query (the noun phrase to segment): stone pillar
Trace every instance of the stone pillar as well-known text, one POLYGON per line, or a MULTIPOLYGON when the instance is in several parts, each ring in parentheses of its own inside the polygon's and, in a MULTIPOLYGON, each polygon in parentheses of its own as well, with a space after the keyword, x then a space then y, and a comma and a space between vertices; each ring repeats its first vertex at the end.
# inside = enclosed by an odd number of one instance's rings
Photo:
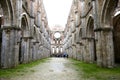
POLYGON ((98 60, 99 58, 99 62, 97 62, 98 65, 104 67, 109 67, 110 68, 114 66, 114 54, 113 41, 113 36, 112 29, 110 28, 106 29, 108 28, 104 29, 106 28, 103 28, 99 31, 98 29, 97 33, 101 34, 99 38, 98 39, 98 43, 96 43, 100 46, 98 47, 97 45, 97 50, 98 48, 100 53, 97 57, 98 60))
POLYGON ((85 57, 84 55, 86 54, 84 54, 85 52, 84 53, 85 49, 85 46, 83 41, 81 41, 82 46, 81 47, 82 59, 83 62, 85 57))
POLYGON ((84 60, 83 53, 83 44, 80 40, 80 58, 81 56, 80 60, 83 61, 84 60))
POLYGON ((34 24, 35 20, 34 21, 35 17, 34 10, 35 12, 34 8, 34 4, 33 0, 30 0, 30 29, 29 33, 30 31, 30 35, 33 39, 34 35, 34 26, 33 28, 34 24))
POLYGON ((89 62, 88 57, 89 56, 88 53, 88 42, 85 38, 82 40, 83 46, 82 47, 83 59, 84 62, 89 62))
POLYGON ((72 56, 75 60, 76 58, 76 46, 72 46, 72 56))
POLYGON ((40 53, 39 57, 41 60, 42 56, 42 45, 39 45, 39 55, 40 53))
POLYGON ((16 0, 16 8, 15 6, 12 8, 15 8, 15 13, 17 13, 13 16, 16 16, 14 20, 17 20, 14 22, 18 24, 15 25, 20 27, 21 22, 21 18, 20 17, 22 13, 22 9, 23 11, 22 6, 22 0, 16 0))
POLYGON ((71 45, 70 52, 70 57, 73 58, 73 50, 71 45))
POLYGON ((39 58, 39 42, 36 42, 36 60, 40 59, 39 58))
POLYGON ((33 59, 33 43, 31 38, 30 42, 30 46, 29 57, 29 61, 30 63, 33 59))
POLYGON ((113 48, 114 50, 113 45, 113 34, 111 29, 109 30, 105 31, 107 30, 103 31, 101 31, 102 43, 102 47, 101 45, 103 53, 102 54, 102 60, 103 58, 102 62, 103 60, 102 65, 104 67, 109 67, 110 68, 114 66, 114 52, 113 48))
POLYGON ((18 66, 19 61, 18 63, 19 58, 18 60, 19 52, 18 37, 18 30, 20 30, 15 27, 4 27, 2 33, 2 41, 1 56, 2 56, 0 62, 1 60, 1 68, 11 68, 16 66, 17 64, 18 66))
POLYGON ((29 37, 22 37, 21 50, 21 63, 28 63, 29 61, 29 49, 30 51, 29 44, 30 42, 29 37))
POLYGON ((94 43, 95 45, 94 40, 94 38, 88 38, 88 48, 89 60, 90 63, 93 63, 95 59, 95 53, 96 55, 95 51, 95 48, 94 43))
POLYGON ((36 44, 37 43, 33 42, 33 54, 32 52, 33 56, 33 61, 37 60, 36 59, 37 54, 36 53, 36 44))
POLYGON ((80 44, 77 44, 76 47, 76 51, 77 57, 76 55, 77 60, 81 60, 81 55, 80 48, 80 44))

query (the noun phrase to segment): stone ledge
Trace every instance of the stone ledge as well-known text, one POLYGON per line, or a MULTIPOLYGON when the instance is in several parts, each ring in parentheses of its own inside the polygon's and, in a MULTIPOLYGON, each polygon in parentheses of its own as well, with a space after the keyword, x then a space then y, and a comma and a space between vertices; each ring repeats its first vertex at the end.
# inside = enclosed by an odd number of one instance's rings
POLYGON ((108 27, 104 27, 102 28, 98 28, 94 29, 95 32, 102 31, 113 31, 113 28, 108 27))
POLYGON ((90 37, 83 37, 82 39, 94 40, 96 38, 90 37))
POLYGON ((33 39, 33 37, 29 36, 27 37, 20 37, 23 39, 33 39))
POLYGON ((4 27, 0 29, 3 30, 8 30, 6 29, 13 30, 21 30, 21 28, 17 27, 6 26, 2 26, 4 27))

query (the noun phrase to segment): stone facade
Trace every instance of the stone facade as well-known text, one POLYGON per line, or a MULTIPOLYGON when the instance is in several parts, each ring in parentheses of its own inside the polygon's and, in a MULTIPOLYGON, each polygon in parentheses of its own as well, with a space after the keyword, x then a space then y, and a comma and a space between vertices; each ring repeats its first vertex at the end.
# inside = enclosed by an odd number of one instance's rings
POLYGON ((119 36, 120 30, 120 0, 73 0, 73 1, 68 18, 68 19, 65 31, 64 32, 65 37, 64 42, 64 47, 63 45, 64 51, 66 51, 69 55, 69 56, 76 59, 81 60, 88 63, 98 63, 96 64, 102 67, 108 67, 110 68, 116 66, 114 65, 120 63, 120 49, 120 34, 119 36))
POLYGON ((50 34, 51 38, 51 56, 53 56, 62 55, 63 53, 63 45, 64 35, 63 37, 64 28, 60 27, 62 26, 57 25, 53 27, 51 31, 51 36, 50 34), (56 36, 56 34, 57 34, 57 35, 56 36))
POLYGON ((44 8, 43 1, 41 0, 0 0, 0 68, 11 68, 17 66, 17 65, 22 63, 26 63, 43 58, 51 56, 50 55, 51 50, 50 47, 50 38, 49 33, 50 35, 50 30, 48 26, 48 24, 46 12, 44 8))

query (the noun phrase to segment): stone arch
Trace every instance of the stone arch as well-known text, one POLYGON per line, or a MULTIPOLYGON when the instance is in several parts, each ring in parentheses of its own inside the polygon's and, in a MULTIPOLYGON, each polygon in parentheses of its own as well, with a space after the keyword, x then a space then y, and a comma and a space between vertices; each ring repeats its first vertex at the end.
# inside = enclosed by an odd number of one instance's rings
POLYGON ((21 26, 22 34, 21 32, 23 38, 24 37, 29 37, 30 33, 29 35, 30 29, 28 22, 28 18, 26 13, 23 13, 21 16, 21 26))
POLYGON ((105 29, 107 27, 108 28, 112 26, 111 24, 114 11, 117 5, 118 1, 119 0, 104 0, 104 4, 103 4, 101 18, 101 23, 104 24, 100 26, 103 26, 104 25, 105 29))
POLYGON ((94 39, 94 20, 92 16, 91 15, 88 19, 87 24, 86 33, 87 37, 93 37, 94 39))
POLYGON ((11 0, 0 0, 0 4, 2 9, 3 9, 3 15, 4 23, 4 27, 10 26, 13 25, 14 20, 13 22, 14 18, 13 14, 14 16, 14 14, 11 0))
POLYGON ((86 39, 88 40, 88 52, 89 54, 90 62, 95 62, 97 60, 96 53, 96 45, 95 38, 94 25, 94 20, 92 16, 90 15, 88 19, 86 30, 86 35, 87 35, 86 39))

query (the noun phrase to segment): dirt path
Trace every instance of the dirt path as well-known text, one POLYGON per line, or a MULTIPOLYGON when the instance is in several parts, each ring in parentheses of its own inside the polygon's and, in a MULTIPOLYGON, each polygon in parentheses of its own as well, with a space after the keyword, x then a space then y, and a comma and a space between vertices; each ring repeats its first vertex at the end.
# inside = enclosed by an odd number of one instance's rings
POLYGON ((10 80, 80 80, 80 76, 77 71, 77 70, 72 67, 72 65, 70 65, 71 63, 68 59, 60 58, 50 58, 49 60, 42 64, 36 66, 30 69, 30 70, 34 70, 33 71, 32 73, 28 73, 24 75, 13 78, 10 80))

